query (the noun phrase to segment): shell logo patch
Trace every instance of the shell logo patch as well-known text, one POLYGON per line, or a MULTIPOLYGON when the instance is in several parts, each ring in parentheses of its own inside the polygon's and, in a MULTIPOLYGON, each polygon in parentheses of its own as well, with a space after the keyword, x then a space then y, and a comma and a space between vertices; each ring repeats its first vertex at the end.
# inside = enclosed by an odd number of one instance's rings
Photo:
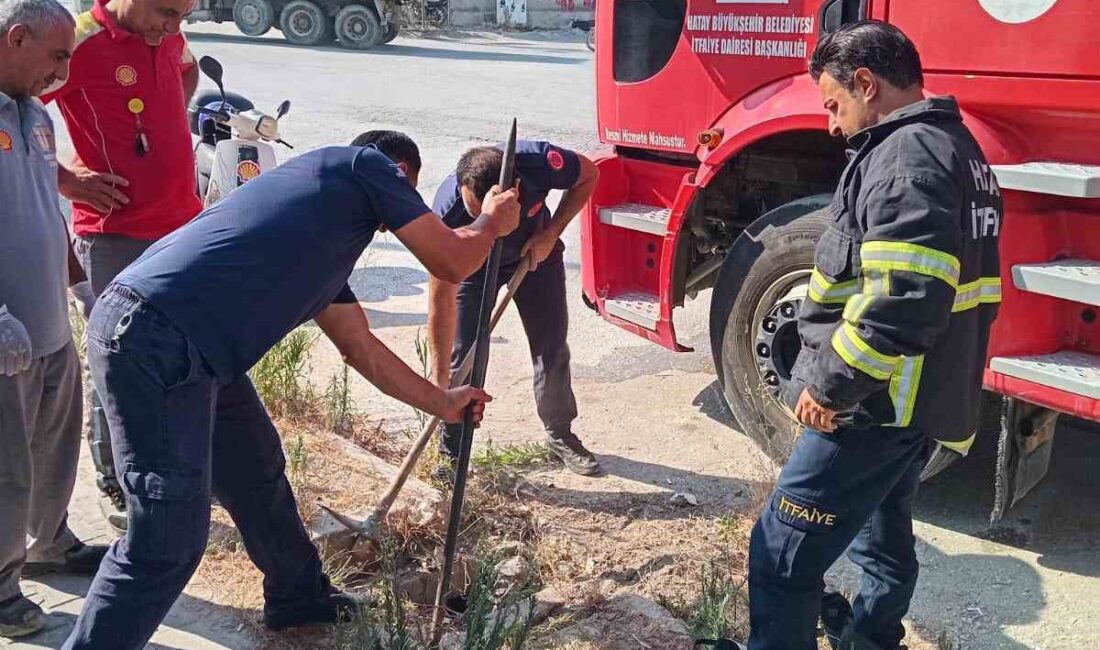
POLYGON ((128 65, 120 65, 115 72, 115 78, 118 83, 123 86, 129 86, 134 85, 137 81, 137 73, 135 69, 128 65))
POLYGON ((561 171, 565 165, 564 157, 560 152, 552 148, 547 154, 547 161, 550 167, 555 171, 561 171))
POLYGON ((13 146, 13 140, 8 132, 0 129, 0 151, 8 152, 12 150, 13 146))
POLYGON ((256 162, 248 160, 238 163, 237 170, 238 184, 242 184, 260 175, 261 171, 260 167, 256 162))

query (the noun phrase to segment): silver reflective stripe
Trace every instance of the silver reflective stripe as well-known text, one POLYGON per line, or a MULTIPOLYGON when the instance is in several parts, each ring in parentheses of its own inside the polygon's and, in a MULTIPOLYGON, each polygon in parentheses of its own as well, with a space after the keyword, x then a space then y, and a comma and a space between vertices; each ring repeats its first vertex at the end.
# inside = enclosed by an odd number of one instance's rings
POLYGON ((891 378, 889 391, 895 410, 895 421, 888 426, 905 427, 911 424, 922 372, 924 356, 916 357, 903 357, 897 372, 891 378))
POLYGON ((854 326, 845 321, 836 331, 832 339, 832 346, 839 356, 850 366, 878 380, 885 380, 890 378, 897 366, 900 357, 891 357, 878 352, 860 338, 854 326))
POLYGON ((957 286, 961 268, 959 261, 956 257, 941 251, 919 245, 895 242, 872 241, 863 243, 860 250, 861 259, 864 268, 880 271, 905 271, 939 278, 953 287, 957 286))
POLYGON ((814 267, 810 280, 808 294, 811 300, 820 304, 844 304, 852 296, 858 293, 859 287, 858 279, 834 283, 829 281, 818 269, 814 267))
POLYGON ((974 308, 982 304, 993 304, 1000 303, 1002 299, 1002 289, 1000 277, 984 277, 972 282, 963 284, 958 286, 952 311, 956 313, 974 308))

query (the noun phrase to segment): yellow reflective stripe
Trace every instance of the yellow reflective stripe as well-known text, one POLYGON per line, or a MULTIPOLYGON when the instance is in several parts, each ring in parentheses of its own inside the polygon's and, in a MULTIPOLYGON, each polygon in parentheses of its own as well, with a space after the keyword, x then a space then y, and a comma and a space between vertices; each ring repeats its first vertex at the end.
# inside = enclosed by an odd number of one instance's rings
POLYGON ((814 267, 810 280, 808 294, 811 300, 820 304, 843 304, 852 296, 858 293, 858 279, 835 283, 829 281, 818 269, 814 267))
POLYGON ((885 355, 875 350, 860 337, 852 323, 844 322, 836 331, 832 338, 832 346, 839 356, 850 366, 876 379, 883 381, 889 379, 894 372, 902 357, 885 355))
POLYGON ((880 241, 863 242, 860 251, 863 269, 886 271, 907 271, 941 279, 953 287, 957 286, 961 268, 959 260, 952 255, 930 248, 914 244, 880 241))
POLYGON ((858 324, 859 320, 875 298, 875 296, 864 293, 852 297, 846 304, 843 313, 843 319, 848 322, 854 325, 858 324))
POLYGON ((917 392, 920 388, 920 380, 921 372, 924 368, 924 355, 917 357, 902 357, 898 370, 890 380, 890 398, 894 405, 894 422, 888 426, 901 427, 907 427, 913 420, 913 410, 917 403, 917 392))
POLYGON ((981 304, 996 304, 1002 301, 1001 282, 1001 277, 983 277, 972 282, 958 285, 956 296, 952 311, 955 313, 975 308, 981 304))
POLYGON ((950 442, 936 439, 936 441, 943 446, 956 452, 963 456, 967 455, 976 438, 976 433, 975 433, 965 440, 961 441, 950 442))

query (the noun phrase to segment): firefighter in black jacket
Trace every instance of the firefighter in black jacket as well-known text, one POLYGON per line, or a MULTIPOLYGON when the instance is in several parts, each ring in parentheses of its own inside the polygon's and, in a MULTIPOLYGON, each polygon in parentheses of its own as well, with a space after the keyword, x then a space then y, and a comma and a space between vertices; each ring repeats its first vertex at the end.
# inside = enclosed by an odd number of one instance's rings
POLYGON ((910 512, 924 464, 935 441, 964 454, 975 437, 989 331, 1000 299, 998 245, 1002 214, 1001 196, 990 168, 951 97, 924 99, 920 58, 912 42, 892 25, 871 21, 846 26, 821 40, 809 65, 830 115, 830 132, 846 137, 854 150, 829 210, 834 220, 818 243, 809 293, 798 323, 803 346, 785 397, 805 428, 751 537, 750 557, 751 650, 809 650, 816 647, 815 630, 819 615, 835 648, 896 650, 904 635, 903 623, 919 574, 910 512), (844 551, 864 572, 860 591, 852 605, 837 594, 824 594, 823 574, 844 551))

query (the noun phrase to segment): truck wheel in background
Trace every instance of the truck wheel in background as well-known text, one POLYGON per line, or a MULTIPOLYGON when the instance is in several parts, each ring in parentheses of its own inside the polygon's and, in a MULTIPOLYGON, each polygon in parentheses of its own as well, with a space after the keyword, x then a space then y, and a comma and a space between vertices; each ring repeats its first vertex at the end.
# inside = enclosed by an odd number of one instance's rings
POLYGON ((236 0, 233 7, 233 19, 235 24, 244 35, 256 37, 267 33, 275 23, 275 13, 270 0, 236 0))
POLYGON ((280 27, 287 41, 296 45, 312 46, 328 42, 331 38, 331 22, 319 5, 309 0, 294 0, 285 6, 280 15, 280 27))
POLYGON ((823 208, 828 204, 829 196, 814 196, 792 202, 766 213, 751 224, 736 240, 728 253, 716 284, 710 309, 710 330, 712 353, 725 399, 742 431, 747 434, 775 461, 783 464, 790 453, 799 432, 790 410, 776 396, 790 379, 790 373, 801 347, 797 329, 797 317, 808 288, 816 244, 831 220, 823 208))
POLYGON ((382 42, 383 32, 380 20, 374 10, 362 5, 353 4, 345 7, 338 12, 335 21, 335 29, 336 37, 344 48, 364 50, 372 48, 382 42))
POLYGON ((400 27, 396 19, 389 23, 385 28, 381 42, 384 44, 392 42, 400 33, 400 27))

